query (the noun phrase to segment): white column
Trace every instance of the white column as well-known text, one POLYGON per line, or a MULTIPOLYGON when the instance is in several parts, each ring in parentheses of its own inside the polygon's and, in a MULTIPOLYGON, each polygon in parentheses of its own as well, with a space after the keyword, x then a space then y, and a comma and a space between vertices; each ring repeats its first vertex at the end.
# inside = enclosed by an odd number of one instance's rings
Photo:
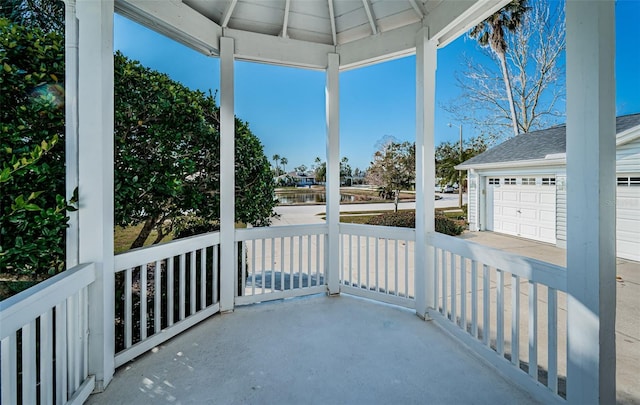
POLYGON ((224 312, 233 310, 235 295, 235 282, 237 275, 238 262, 235 252, 235 126, 234 103, 234 39, 221 36, 220 41, 220 172, 220 234, 221 240, 220 261, 221 265, 220 284, 220 310, 224 312))
POLYGON ((327 142, 326 193, 326 219, 328 226, 328 233, 326 245, 327 253, 326 268, 328 291, 329 295, 339 294, 340 238, 339 230, 340 192, 340 167, 339 144, 339 54, 329 54, 326 75, 326 87, 325 91, 326 109, 327 142))
POLYGON ((114 144, 113 139, 114 119, 113 26, 114 3, 110 0, 97 1, 81 0, 76 4, 79 27, 78 70, 78 123, 79 225, 79 262, 84 263, 94 262, 96 267, 96 279, 89 289, 89 373, 96 376, 96 391, 101 391, 110 381, 114 372, 114 271, 113 267, 114 193, 114 144))
POLYGON ((416 314, 422 318, 426 317, 428 308, 435 308, 434 295, 434 248, 428 244, 428 235, 435 232, 434 221, 434 208, 435 168, 434 145, 435 87, 435 77, 437 62, 437 50, 435 42, 429 40, 427 27, 418 32, 416 40, 416 211, 415 286, 416 314))
POLYGON ((615 40, 614 1, 583 1, 569 0, 566 5, 567 65, 567 260, 568 286, 568 330, 567 401, 576 404, 615 403, 616 393, 615 320, 616 296, 615 224, 616 220, 615 165, 615 83, 614 72, 615 40))
MULTIPOLYGON (((71 199, 74 191, 78 186, 78 97, 78 21, 76 17, 76 0, 65 0, 65 136, 66 196, 67 200, 71 199)), ((78 212, 66 212, 69 217, 68 227, 66 231, 66 269, 71 268, 79 264, 79 231, 78 212)))

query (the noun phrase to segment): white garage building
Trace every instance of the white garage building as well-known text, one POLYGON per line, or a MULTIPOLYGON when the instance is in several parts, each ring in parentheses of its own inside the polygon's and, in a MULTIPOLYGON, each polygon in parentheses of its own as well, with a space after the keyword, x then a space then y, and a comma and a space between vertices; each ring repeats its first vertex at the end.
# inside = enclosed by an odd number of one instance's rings
MULTIPOLYGON (((547 129, 519 135, 457 166, 461 170, 468 170, 468 218, 471 231, 492 231, 555 244, 560 247, 566 247, 566 188, 573 186, 566 181, 566 128, 564 124, 547 129)), ((617 182, 617 255, 622 258, 640 261, 640 114, 616 117, 616 178, 611 180, 617 182)))

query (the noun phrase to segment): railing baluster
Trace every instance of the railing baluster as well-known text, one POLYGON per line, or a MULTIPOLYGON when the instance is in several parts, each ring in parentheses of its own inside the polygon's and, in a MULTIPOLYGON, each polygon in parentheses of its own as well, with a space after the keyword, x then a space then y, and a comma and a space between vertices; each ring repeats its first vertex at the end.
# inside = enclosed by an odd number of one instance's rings
POLYGON ((537 381, 538 379, 537 365, 538 333, 538 309, 537 286, 536 282, 529 281, 529 356, 529 375, 537 381))
POLYGON ((499 354, 502 355, 504 354, 504 274, 502 270, 496 268, 497 274, 497 336, 496 349, 499 354))
POLYGON ((405 246, 404 250, 405 256, 405 269, 404 274, 405 282, 405 286, 404 290, 405 294, 405 298, 409 298, 410 297, 409 290, 409 258, 408 254, 409 250, 409 240, 405 240, 405 246))
MULTIPOLYGON (((312 246, 311 242, 313 236, 309 235, 306 237, 307 243, 307 260, 308 258, 307 267, 307 272, 306 270, 307 278, 307 287, 311 287, 312 285, 312 246)), ((316 254, 317 256, 317 252, 316 250, 316 254)))
POLYGON ((448 318, 448 292, 447 294, 448 289, 447 278, 448 273, 447 262, 447 252, 443 249, 441 252, 441 257, 442 279, 442 299, 443 303, 442 308, 442 312, 445 318, 448 318))
POLYGON ((360 253, 361 245, 361 238, 359 234, 357 237, 357 249, 358 247, 357 254, 357 288, 361 288, 362 284, 361 283, 361 251, 360 253))
POLYGON ((280 255, 281 259, 280 274, 280 286, 281 291, 284 291, 285 279, 285 244, 284 239, 282 236, 280 239, 281 254, 280 255))
POLYGON ((270 240, 271 254, 271 266, 270 264, 271 272, 271 287, 270 291, 275 293, 275 242, 275 238, 271 238, 270 240))
POLYGON ((13 404, 17 403, 17 373, 15 372, 17 363, 17 349, 16 334, 12 332, 12 334, 4 338, 0 344, 1 349, 0 356, 0 375, 0 382, 2 387, 1 394, 2 404, 13 404))
POLYGON ((196 311, 196 293, 197 289, 196 276, 196 251, 190 251, 190 262, 189 291, 190 311, 189 315, 193 315, 196 311))
POLYGON ((450 262, 451 278, 450 283, 451 305, 451 321, 455 324, 457 324, 457 303, 456 280, 456 257, 458 256, 451 252, 450 253, 450 262))
POLYGON ((399 279, 399 264, 398 260, 399 252, 399 242, 396 238, 395 243, 395 247, 394 266, 394 287, 395 293, 394 295, 398 296, 399 294, 399 289, 398 285, 399 279))
POLYGON ((474 338, 478 338, 478 316, 477 279, 477 263, 474 259, 471 262, 471 297, 472 305, 471 303, 472 317, 472 328, 471 332, 474 338))
POLYGON ((442 250, 438 248, 434 248, 433 251, 434 254, 432 258, 434 267, 434 286, 433 290, 434 298, 434 310, 439 313, 440 309, 440 296, 439 291, 440 287, 439 282, 439 273, 441 268, 440 265, 441 264, 439 258, 442 250))
POLYGON ((353 267, 352 263, 353 251, 352 245, 353 235, 348 235, 349 240, 348 245, 348 285, 351 286, 353 285, 352 280, 352 275, 353 267))
POLYGON ((22 398, 23 404, 36 404, 36 322, 35 319, 23 326, 22 331, 22 398))
POLYGON ((266 253, 265 255, 266 247, 266 239, 262 238, 264 239, 261 239, 261 274, 262 288, 261 290, 263 295, 265 293, 266 277, 266 253))
POLYGON ((558 384, 557 373, 558 369, 557 356, 557 348, 558 344, 557 331, 557 290, 552 288, 548 288, 548 369, 548 381, 547 383, 548 387, 552 392, 557 394, 558 390, 558 384))
POLYGON ((302 248, 303 244, 302 241, 302 237, 300 234, 298 237, 298 276, 299 274, 298 283, 298 288, 302 288, 302 248))
POLYGON ((161 289, 161 261, 155 261, 154 278, 154 333, 158 333, 161 329, 161 296, 162 298, 161 289))
MULTIPOLYGON (((125 288, 124 290, 125 298, 125 348, 131 347, 132 343, 132 268, 128 268, 125 273, 125 288)), ((67 309, 71 310, 73 308, 73 304, 67 309)), ((69 320, 69 326, 73 323, 69 320)))
POLYGON ((213 247, 212 268, 212 303, 214 304, 218 302, 218 281, 219 271, 218 267, 219 267, 218 263, 219 257, 219 248, 220 244, 213 247))
POLYGON ((482 323, 483 329, 483 342, 486 346, 490 346, 490 283, 490 269, 488 265, 483 265, 483 319, 482 323))
MULTIPOLYGON (((251 291, 251 295, 255 295, 256 273, 256 242, 257 241, 253 240, 249 243, 251 243, 251 250, 252 254, 251 261, 251 280, 252 286, 251 291)), ((245 285, 243 282, 243 287, 244 289, 245 285)), ((244 270, 242 274, 245 274, 244 270)))
POLYGON ((388 277, 389 268, 388 249, 388 241, 389 241, 386 237, 384 240, 384 284, 385 294, 389 294, 388 277))
POLYGON ((179 261, 179 320, 183 320, 185 318, 186 306, 186 256, 184 253, 180 254, 179 261))
POLYGON ((146 339, 147 335, 147 264, 143 264, 140 271, 140 334, 141 340, 146 339))
POLYGON ((172 256, 167 259, 167 325, 171 327, 174 323, 174 310, 175 306, 174 299, 175 291, 174 268, 174 263, 175 257, 172 256))
POLYGON ((512 294, 511 301, 512 313, 511 326, 511 362, 514 366, 519 367, 519 359, 520 315, 520 277, 516 275, 512 274, 511 277, 512 286, 511 290, 512 294))
POLYGON ((467 325, 466 302, 466 258, 460 255, 460 275, 461 281, 460 296, 460 326, 466 333, 467 329, 467 325))
POLYGON ((82 380, 86 379, 89 374, 89 310, 88 285, 81 290, 83 302, 82 309, 82 322, 81 320, 82 329, 81 329, 83 340, 82 348, 83 358, 83 367, 82 380))
POLYGON ((292 236, 288 238, 289 240, 289 254, 290 258, 289 263, 289 290, 295 289, 294 288, 294 240, 293 236, 292 236))
MULTIPOLYGON (((380 260, 379 256, 380 244, 380 239, 376 237, 375 240, 375 253, 374 251, 375 257, 375 264, 376 268, 375 275, 375 280, 374 291, 379 292, 380 292, 380 266, 379 264, 380 260)), ((371 287, 369 287, 369 290, 371 290, 371 287)))
POLYGON ((55 347, 56 365, 55 369, 56 391, 56 404, 60 405, 67 402, 67 305, 66 300, 55 306, 55 332, 56 336, 55 343, 56 349, 55 347))
MULTIPOLYGON (((53 316, 53 311, 50 309, 40 316, 40 403, 45 404, 53 404, 53 377, 52 373, 53 357, 53 326, 52 322, 53 316)), ((7 387, 8 390, 13 388, 7 387)), ((4 364, 2 366, 4 370, 4 364)))
POLYGON ((365 286, 368 291, 370 288, 370 239, 372 239, 368 236, 366 236, 366 241, 365 262, 366 266, 365 281, 366 285, 365 286))
POLYGON ((73 391, 75 392, 80 385, 82 381, 80 374, 82 359, 82 333, 80 291, 79 291, 70 298, 74 301, 74 306, 72 315, 74 319, 73 335, 72 335, 73 365, 73 391))
POLYGON ((206 255, 207 248, 205 247, 200 250, 200 308, 201 310, 207 307, 206 300, 206 284, 207 286, 206 279, 207 281, 206 275, 207 253, 206 255))
POLYGON ((321 249, 320 240, 320 235, 316 233, 315 237, 316 241, 316 257, 315 255, 316 263, 316 267, 315 271, 316 275, 316 281, 315 285, 318 286, 320 285, 320 261, 321 253, 324 251, 321 249))

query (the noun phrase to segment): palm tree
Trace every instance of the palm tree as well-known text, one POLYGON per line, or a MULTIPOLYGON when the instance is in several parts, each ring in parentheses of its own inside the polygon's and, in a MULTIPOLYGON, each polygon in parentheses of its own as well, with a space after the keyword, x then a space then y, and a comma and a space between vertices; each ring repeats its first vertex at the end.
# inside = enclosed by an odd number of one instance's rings
POLYGON ((281 158, 282 157, 278 154, 274 154, 272 157, 272 159, 275 163, 275 170, 276 176, 279 175, 279 162, 281 158))
POLYGON ((286 173, 286 164, 288 163, 288 159, 286 157, 282 157, 281 159, 280 157, 280 163, 282 166, 284 172, 286 173))
POLYGON ((472 29, 469 34, 471 38, 476 39, 481 46, 485 47, 489 46, 499 59, 508 99, 514 134, 518 136, 519 130, 518 122, 513 97, 511 83, 507 67, 506 59, 506 55, 507 44, 505 40, 505 30, 512 32, 516 31, 521 24, 525 13, 528 9, 526 6, 526 0, 514 0, 494 14, 490 16, 472 29))

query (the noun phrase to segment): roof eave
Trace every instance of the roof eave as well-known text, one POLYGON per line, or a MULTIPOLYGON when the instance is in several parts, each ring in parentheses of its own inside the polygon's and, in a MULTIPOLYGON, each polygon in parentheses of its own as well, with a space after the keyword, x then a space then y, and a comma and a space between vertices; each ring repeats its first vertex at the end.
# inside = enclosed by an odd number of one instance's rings
POLYGON ((474 169, 478 170, 489 169, 515 168, 522 167, 542 167, 547 166, 562 165, 566 164, 566 158, 565 154, 554 154, 552 158, 536 159, 500 162, 496 162, 472 164, 463 164, 453 167, 457 170, 467 170, 474 169))

